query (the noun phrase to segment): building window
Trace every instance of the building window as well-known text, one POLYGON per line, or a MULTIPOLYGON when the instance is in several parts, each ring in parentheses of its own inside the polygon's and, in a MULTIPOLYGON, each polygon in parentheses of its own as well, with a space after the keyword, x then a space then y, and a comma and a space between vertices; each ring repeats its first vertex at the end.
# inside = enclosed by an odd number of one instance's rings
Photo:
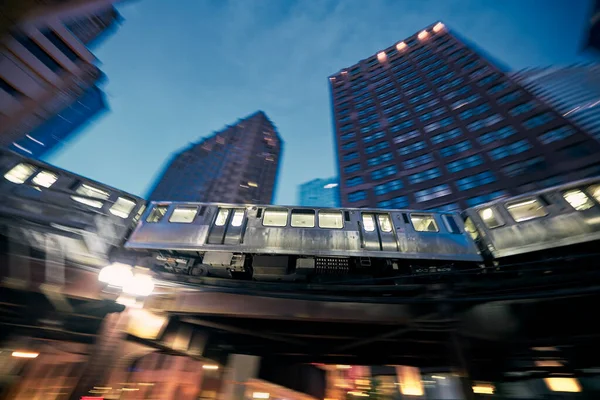
POLYGON ((451 194, 452 192, 448 184, 442 184, 430 188, 415 192, 414 194, 415 196, 416 202, 422 202, 441 197, 451 194))
POLYGON ((196 216, 198 211, 197 207, 176 207, 170 217, 168 222, 177 223, 192 223, 196 216))
POLYGON ((433 93, 432 91, 428 91, 421 94, 410 98, 409 102, 412 104, 413 104, 420 101, 425 99, 433 95, 433 93))
POLYGON ((374 193, 379 196, 382 195, 398 190, 403 188, 403 184, 401 180, 397 179, 397 180, 390 181, 382 184, 376 185, 374 188, 374 193))
POLYGON ((471 91, 471 88, 468 86, 463 86, 463 87, 455 91, 450 92, 444 95, 443 99, 448 101, 456 97, 467 93, 471 91))
POLYGON ((361 170, 361 165, 358 163, 347 166, 347 167, 344 168, 344 172, 347 174, 353 173, 361 170))
POLYGON ((542 204, 536 199, 531 199, 527 200, 514 203, 508 204, 506 207, 508 211, 516 222, 521 222, 533 219, 542 217, 547 215, 546 211, 542 204))
POLYGON ((18 90, 16 88, 1 77, 0 78, 0 89, 4 90, 6 92, 10 95, 14 97, 17 97, 23 94, 18 90))
POLYGON ((517 116, 530 111, 537 107, 538 103, 534 101, 528 101, 530 102, 523 103, 516 106, 510 109, 509 112, 512 116, 517 116))
POLYGON ((392 165, 376 170, 371 173, 371 177, 373 181, 374 180, 382 179, 389 176, 394 175, 397 173, 396 167, 395 165, 392 165))
POLYGON ((507 195, 508 194, 504 191, 500 190, 501 191, 497 191, 490 193, 481 195, 467 199, 466 202, 469 207, 471 207, 488 202, 497 198, 499 198, 507 195))
POLYGON ((389 114, 397 111, 403 108, 404 106, 404 104, 403 103, 399 103, 384 109, 384 114, 389 114))
POLYGON ((356 148, 356 142, 354 141, 350 142, 349 142, 342 145, 342 149, 345 150, 349 150, 355 148, 356 148))
MULTIPOLYGON (((431 211, 448 212, 460 211, 461 209, 460 205, 457 203, 449 203, 447 204, 428 209, 427 211, 431 211)), ((458 233, 460 232, 455 232, 458 233)))
POLYGON ((299 209, 293 209, 291 212, 291 219, 290 223, 291 227, 306 228, 313 228, 315 225, 315 210, 299 209))
POLYGON ((395 133, 400 131, 404 129, 412 127, 414 124, 415 123, 411 120, 409 120, 393 126, 390 128, 390 132, 395 133))
POLYGON ((433 162, 434 160, 431 154, 425 154, 405 161, 404 160, 403 165, 404 169, 409 169, 413 168, 433 162))
POLYGON ((436 178, 441 176, 441 172, 439 168, 432 168, 422 172, 411 175, 408 177, 409 181, 411 184, 415 184, 423 182, 432 179, 436 178))
POLYGON ((355 132, 351 132, 346 134, 345 134, 341 136, 342 141, 343 140, 347 140, 352 138, 355 137, 355 132))
POLYGON ((39 60, 47 67, 54 72, 58 72, 63 70, 62 66, 57 62, 43 49, 32 39, 29 37, 19 35, 15 37, 18 42, 22 45, 39 60))
POLYGON ((389 148, 389 143, 385 141, 383 141, 371 146, 365 148, 365 152, 368 154, 371 154, 381 150, 389 148))
POLYGON ((379 93, 391 88, 395 86, 394 85, 393 82, 389 82, 384 85, 377 87, 375 90, 376 93, 379 93))
POLYGON ((440 150, 440 155, 443 157, 449 157, 455 154, 457 154, 470 149, 472 148, 470 141, 466 140, 456 144, 445 147, 440 150))
POLYGON ((492 183, 496 181, 495 177, 491 171, 486 171, 473 175, 465 177, 456 181, 456 185, 460 191, 468 190, 477 187, 492 183))
POLYGON ((496 80, 500 77, 500 75, 496 73, 494 73, 478 81, 478 86, 483 86, 488 84, 496 80))
POLYGON ((549 112, 545 112, 537 115, 524 121, 523 124, 527 129, 531 129, 545 124, 553 120, 554 120, 554 116, 550 113, 549 112))
POLYGON ((409 112, 406 110, 404 110, 393 116, 387 118, 388 122, 389 123, 393 123, 399 120, 408 116, 409 116, 409 112))
POLYGON ((352 129, 353 127, 353 125, 351 124, 346 124, 348 125, 344 125, 339 129, 343 132, 345 132, 352 129))
POLYGON ((400 99, 402 97, 399 95, 395 95, 397 96, 394 96, 381 102, 381 104, 383 107, 387 107, 389 105, 394 103, 400 99))
POLYGON ((405 196, 400 196, 387 200, 381 201, 377 203, 377 207, 388 209, 398 209, 403 208, 408 206, 409 202, 408 203, 408 198, 405 196))
POLYGON ((359 120, 359 124, 363 125, 366 124, 371 121, 374 120, 378 119, 380 117, 376 114, 371 114, 366 117, 362 118, 359 120))
POLYGON ((420 136, 419 132, 416 130, 414 130, 394 137, 393 141, 397 144, 419 136, 420 136))
POLYGON ((454 161, 447 164, 446 166, 449 172, 453 173, 458 172, 462 170, 474 167, 483 164, 483 158, 478 154, 471 156, 454 161))
POLYGON ((510 85, 506 82, 501 82, 491 87, 488 91, 489 94, 495 94, 508 88, 509 86, 510 85))
POLYGON ((347 187, 351 187, 359 185, 364 183, 364 181, 362 177, 358 176, 359 177, 355 177, 348 179, 347 178, 346 185, 347 187))
POLYGON ((544 133, 538 136, 538 140, 543 144, 548 144, 557 141, 562 140, 574 134, 575 130, 570 126, 562 126, 562 127, 551 130, 544 133))
POLYGON ((410 214, 411 221, 413 225, 415 230, 421 232, 438 232, 439 230, 432 214, 410 214))
MULTIPOLYGON (((517 100, 522 97, 523 92, 519 91, 513 91, 499 98, 498 99, 498 104, 504 104, 512 102, 517 100)), ((495 86, 490 89, 490 91, 495 88, 497 86, 495 86)))
POLYGON ((526 160, 518 162, 505 166, 502 170, 505 175, 512 177, 543 170, 547 168, 547 164, 542 156, 539 156, 526 160))
POLYGON ((353 152, 346 154, 343 156, 343 160, 346 161, 355 160, 353 159, 358 159, 359 156, 357 152, 353 152))
POLYGON ((474 80, 485 75, 490 72, 491 72, 489 68, 486 66, 479 68, 469 74, 469 79, 474 80))
POLYGON ((386 153, 377 157, 369 158, 367 162, 369 166, 375 166, 392 160, 394 158, 393 157, 392 153, 386 153))
POLYGON ((431 137, 430 139, 433 144, 437 144, 449 140, 456 138, 462 135, 462 133, 460 129, 459 128, 455 128, 451 130, 431 137))
POLYGON ((424 114, 420 116, 420 120, 424 122, 430 120, 430 119, 444 114, 447 111, 442 107, 441 107, 429 112, 424 114))
POLYGON ((439 99, 435 98, 429 101, 418 105, 414 107, 414 111, 417 112, 417 113, 422 111, 439 103, 439 99))
POLYGON ((362 139, 364 143, 369 143, 375 140, 385 137, 385 133, 382 131, 380 131, 373 134, 366 136, 365 135, 362 139))
POLYGON ((399 91, 395 88, 394 88, 378 95, 377 97, 380 99, 382 99, 393 94, 397 93, 399 91))
POLYGON ((361 128, 360 132, 364 134, 376 129, 380 128, 380 123, 378 122, 376 122, 366 127, 361 128))
MULTIPOLYGON (((367 106, 374 103, 372 99, 367 99, 367 100, 360 102, 356 104, 356 108, 361 108, 367 106)), ((357 101, 357 99, 354 100, 357 101)))
POLYGON ((515 134, 516 130, 511 126, 507 126, 497 130, 486 133, 479 136, 478 141, 483 145, 491 143, 495 141, 502 140, 507 138, 515 134))
POLYGON ((365 200, 367 197, 367 192, 363 190, 361 190, 359 191, 353 192, 348 194, 348 201, 351 202, 357 202, 363 200, 365 200))
POLYGON ((492 150, 488 153, 493 160, 497 160, 502 159, 509 156, 519 154, 524 152, 532 148, 531 144, 525 139, 503 146, 496 148, 492 150))
POLYGON ((502 121, 505 118, 498 114, 493 115, 485 118, 481 120, 475 121, 467 125, 467 129, 472 132, 476 131, 495 124, 502 121))
POLYGON ((441 128, 451 125, 454 121, 452 117, 448 117, 430 124, 429 124, 424 127, 424 130, 429 133, 438 129, 441 128))
POLYGON ((454 110, 461 108, 474 102, 480 99, 482 97, 478 94, 472 94, 472 95, 464 99, 460 99, 456 101, 451 104, 451 108, 454 110))
POLYGON ((481 105, 461 112, 459 115, 460 119, 464 120, 474 116, 477 116, 486 112, 490 110, 490 108, 488 104, 481 104, 481 105))
POLYGON ((400 155, 407 155, 414 152, 424 149, 428 146, 426 144, 424 141, 421 141, 417 142, 407 146, 401 147, 397 150, 400 155))
POLYGON ((593 150, 585 143, 579 143, 572 145, 566 146, 562 148, 557 151, 558 159, 565 158, 571 158, 584 157, 593 154, 593 150))

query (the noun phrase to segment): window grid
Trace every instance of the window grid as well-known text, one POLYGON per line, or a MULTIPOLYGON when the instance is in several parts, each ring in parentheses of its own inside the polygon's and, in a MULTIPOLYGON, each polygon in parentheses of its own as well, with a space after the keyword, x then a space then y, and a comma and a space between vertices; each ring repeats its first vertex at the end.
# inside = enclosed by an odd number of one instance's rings
POLYGON ((494 175, 491 171, 485 171, 480 173, 462 178, 457 180, 456 184, 459 190, 462 191, 485 185, 496 181, 496 177, 494 175))

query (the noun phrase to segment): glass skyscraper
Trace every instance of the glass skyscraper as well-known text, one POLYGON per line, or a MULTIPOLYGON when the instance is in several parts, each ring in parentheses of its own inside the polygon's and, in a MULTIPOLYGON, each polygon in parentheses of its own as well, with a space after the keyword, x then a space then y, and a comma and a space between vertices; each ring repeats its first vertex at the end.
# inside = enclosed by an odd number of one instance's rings
POLYGON ((437 23, 329 77, 334 120, 342 206, 455 210, 482 203, 501 196, 522 193, 594 174, 600 166, 600 144, 528 90, 519 85, 494 64, 452 33, 441 23, 437 23))
POLYGON ((339 184, 337 178, 331 178, 327 179, 315 179, 298 186, 298 197, 297 204, 301 206, 318 207, 339 207, 339 184))

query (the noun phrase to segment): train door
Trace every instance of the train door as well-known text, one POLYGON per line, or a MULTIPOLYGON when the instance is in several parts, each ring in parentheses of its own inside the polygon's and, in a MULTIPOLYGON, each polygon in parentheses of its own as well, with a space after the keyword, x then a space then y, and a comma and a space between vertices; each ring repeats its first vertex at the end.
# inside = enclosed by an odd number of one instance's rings
POLYGON ((393 226, 390 215, 386 213, 362 213, 359 228, 361 232, 362 240, 362 247, 367 250, 384 251, 398 251, 397 241, 394 232, 393 226))
POLYGON ((241 243, 247 220, 246 210, 243 208, 233 208, 219 207, 215 218, 212 224, 208 237, 207 244, 225 244, 232 245, 241 243))

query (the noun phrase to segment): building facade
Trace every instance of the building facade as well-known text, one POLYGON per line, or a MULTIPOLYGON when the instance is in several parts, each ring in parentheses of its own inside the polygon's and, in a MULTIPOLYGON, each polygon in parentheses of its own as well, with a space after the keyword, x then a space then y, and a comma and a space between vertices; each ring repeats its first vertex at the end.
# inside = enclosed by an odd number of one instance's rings
POLYGON ((317 178, 298 186, 298 197, 297 204, 301 206, 328 207, 339 207, 339 185, 337 177, 334 178, 324 179, 317 178))
POLYGON ((230 126, 174 154, 150 191, 149 200, 249 203, 270 204, 273 199, 282 147, 282 141, 274 125, 263 111, 259 111, 230 126))
POLYGON ((590 15, 589 30, 587 33, 586 47, 593 49, 597 52, 600 52, 600 0, 594 0, 593 3, 590 15))
POLYGON ((511 74, 515 80, 560 112, 574 123, 593 136, 596 140, 600 141, 600 64, 593 64, 589 65, 577 65, 566 67, 531 68, 511 74))
POLYGON ((0 55, 0 146, 5 146, 29 156, 34 156, 35 151, 30 149, 39 146, 49 149, 59 141, 46 142, 32 134, 35 130, 62 112, 72 107, 77 108, 77 102, 91 95, 88 91, 96 85, 103 76, 96 64, 96 58, 85 44, 95 41, 118 22, 118 14, 114 8, 112 0, 96 0, 88 2, 65 2, 60 6, 37 9, 27 15, 11 29, 10 33, 1 38, 0 55))
POLYGON ((497 197, 516 194, 596 174, 600 168, 600 144, 526 89, 522 87, 493 64, 454 35, 441 23, 437 23, 329 77, 331 90, 340 182, 341 205, 349 207, 408 208, 454 210, 485 202, 497 197))

